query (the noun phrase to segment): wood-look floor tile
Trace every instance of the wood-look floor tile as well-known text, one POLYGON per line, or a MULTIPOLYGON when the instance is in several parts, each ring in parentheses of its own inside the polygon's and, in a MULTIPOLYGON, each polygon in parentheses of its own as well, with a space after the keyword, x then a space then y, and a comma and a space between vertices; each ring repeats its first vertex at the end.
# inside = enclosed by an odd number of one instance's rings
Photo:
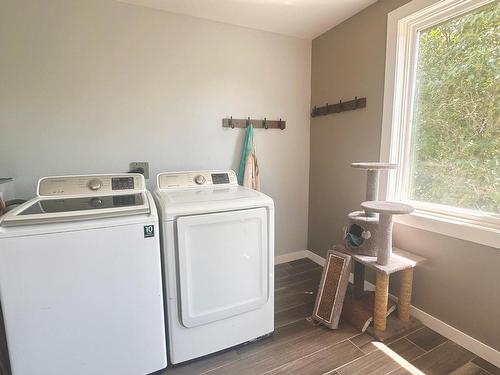
POLYGON ((480 357, 476 357, 471 361, 475 364, 488 372, 493 375, 500 375, 500 368, 494 365, 480 357))
POLYGON ((275 280, 279 280, 283 278, 287 277, 291 275, 291 273, 285 268, 279 267, 281 268, 275 268, 274 274, 275 280))
POLYGON ((348 340, 342 342, 318 351, 308 356, 296 360, 270 372, 269 374, 278 375, 276 374, 303 375, 321 375, 329 372, 357 358, 358 358, 365 354, 348 340))
POLYGON ((277 368, 298 359, 309 355, 324 348, 345 340, 355 335, 356 331, 351 326, 345 326, 335 330, 323 329, 319 332, 315 334, 306 336, 278 345, 272 346, 253 355, 208 372, 211 375, 251 375, 262 374, 277 368))
POLYGON ((489 375, 489 373, 483 369, 471 362, 469 362, 451 373, 451 375, 489 375))
POLYGON ((304 320, 307 317, 311 316, 314 307, 314 303, 307 304, 298 306, 282 311, 275 313, 275 329, 283 326, 300 320, 304 320))
POLYGON ((276 329, 273 335, 269 337, 260 340, 237 348, 236 351, 241 358, 245 358, 255 354, 260 351, 268 349, 275 346, 283 344, 290 341, 296 340, 302 337, 318 334, 324 330, 324 327, 318 326, 314 326, 304 319, 302 320, 276 329))
POLYGON ((411 342, 405 338, 403 338, 390 344, 388 347, 396 353, 407 361, 411 361, 426 352, 422 349, 411 342))
POLYGON ((275 292, 275 296, 274 297, 275 301, 283 302, 287 302, 290 300, 292 300, 298 296, 303 295, 317 295, 317 288, 312 286, 316 283, 311 283, 308 285, 303 285, 300 287, 285 287, 275 292))
POLYGON ((287 276, 285 276, 275 280, 275 290, 277 291, 284 287, 288 287, 299 284, 305 282, 309 280, 314 280, 316 284, 316 289, 318 285, 321 277, 322 270, 317 269, 313 269, 301 273, 297 273, 287 276))
POLYGON ((447 339, 429 328, 424 326, 424 327, 409 335, 406 338, 424 350, 428 351, 432 349, 445 342, 447 339))
POLYGON ((317 264, 310 259, 308 258, 302 258, 295 260, 285 263, 287 264, 291 267, 296 267, 301 266, 305 264, 318 266, 317 264))
MULTIPOLYGON (((316 332, 324 331, 324 327, 314 326, 309 323, 304 319, 300 321, 276 328, 274 335, 246 345, 216 355, 210 356, 168 369, 166 373, 176 375, 201 374, 239 359, 245 358, 266 349, 298 338, 305 335, 310 335, 316 332)), ((300 279, 295 276, 295 284, 298 284, 297 288, 288 290, 289 298, 283 298, 289 301, 284 303, 292 304, 295 299, 298 292, 307 288, 307 277, 316 277, 317 272, 304 272, 300 279)), ((284 273, 288 276, 295 274, 288 271, 291 267, 286 263, 275 266, 275 271, 284 273)), ((293 320, 293 316, 297 309, 282 315, 285 322, 293 320)), ((302 312, 301 316, 308 316, 310 312, 306 314, 302 312)), ((307 311, 313 308, 301 308, 307 311)))
POLYGON ((353 361, 344 366, 337 369, 337 372, 342 375, 384 375, 394 370, 398 369, 400 365, 386 354, 380 350, 377 350, 371 353, 353 361))
POLYGON ((239 357, 238 353, 234 350, 233 350, 214 355, 206 357, 193 361, 191 361, 183 365, 183 364, 177 366, 166 370, 164 375, 199 375, 216 368, 234 361, 238 359, 239 357))
POLYGON ((275 270, 275 271, 280 269, 284 269, 287 270, 291 269, 291 267, 289 263, 279 263, 281 264, 277 264, 274 266, 275 270))
MULTIPOLYGON (((414 325, 406 331, 396 334, 393 336, 385 340, 384 342, 387 346, 394 342, 404 337, 406 337, 414 333, 419 330, 423 329, 424 325, 420 322, 416 320, 415 319, 413 323, 414 325)), ((388 324, 390 320, 398 320, 397 316, 397 312, 392 313, 388 318, 388 324)))
POLYGON ((307 293, 297 293, 290 296, 286 296, 282 297, 278 296, 275 299, 275 314, 291 308, 301 305, 307 304, 314 303, 316 298, 316 293, 311 294, 307 293))
POLYGON ((440 374, 449 374, 453 371, 461 367, 475 357, 475 355, 455 343, 451 341, 447 341, 433 350, 423 355, 411 363, 427 375, 440 374))
POLYGON ((292 285, 285 286, 282 288, 275 291, 275 297, 280 298, 284 296, 292 297, 298 294, 316 294, 318 290, 319 279, 311 279, 309 280, 305 280, 301 282, 298 282, 292 285))
POLYGON ((317 264, 314 262, 308 259, 301 259, 287 263, 291 266, 292 269, 291 272, 296 272, 298 273, 306 271, 312 269, 318 269, 322 270, 322 267, 317 264))
MULTIPOLYGON (((295 340, 307 334, 316 334, 322 332, 326 330, 326 328, 320 325, 315 325, 304 319, 299 321, 298 321, 282 327, 276 329, 273 336, 273 340, 280 340, 280 342, 295 340)), ((345 324, 341 326, 344 327, 345 324)))
POLYGON ((389 373, 386 375, 415 375, 415 373, 413 373, 402 367, 399 368, 389 373))
MULTIPOLYGON (((329 330, 322 326, 314 326, 305 320, 312 312, 322 270, 323 269, 308 259, 299 260, 275 266, 275 331, 272 336, 252 343, 166 370, 164 375, 259 375, 264 373, 281 374, 324 374, 333 375, 356 374, 364 375, 375 374, 406 375, 411 373, 373 344, 373 339, 369 335, 361 334, 342 320, 338 330, 329 330)), ((412 360, 411 364, 427 375, 439 374, 470 375, 500 375, 499 369, 446 339, 425 326, 402 339, 394 339, 385 344, 405 360, 412 360)))
POLYGON ((368 354, 378 349, 377 348, 373 343, 375 341, 373 337, 365 333, 362 333, 350 339, 351 342, 359 348, 366 354, 368 354))

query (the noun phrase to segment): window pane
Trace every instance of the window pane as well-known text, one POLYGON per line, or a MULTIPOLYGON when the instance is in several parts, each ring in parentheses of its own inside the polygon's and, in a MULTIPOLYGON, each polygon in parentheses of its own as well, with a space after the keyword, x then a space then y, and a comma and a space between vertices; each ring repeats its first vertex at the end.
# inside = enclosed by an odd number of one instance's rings
POLYGON ((420 32, 413 119, 411 177, 409 199, 497 213, 500 213, 500 125, 499 120, 500 108, 500 6, 498 1, 473 12, 420 32))

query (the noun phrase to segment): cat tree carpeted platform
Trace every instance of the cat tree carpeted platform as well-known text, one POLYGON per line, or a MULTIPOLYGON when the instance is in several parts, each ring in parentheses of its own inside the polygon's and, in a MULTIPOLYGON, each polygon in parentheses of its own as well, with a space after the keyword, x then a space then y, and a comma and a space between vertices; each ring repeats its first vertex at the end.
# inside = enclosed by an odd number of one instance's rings
POLYGON ((392 252, 392 230, 393 224, 392 219, 392 215, 404 214, 408 214, 414 211, 413 207, 409 205, 397 202, 381 201, 366 201, 361 204, 361 206, 366 212, 379 213, 379 221, 375 245, 377 253, 377 262, 382 265, 387 265, 392 252))
POLYGON ((360 169, 367 170, 366 200, 367 201, 374 201, 378 200, 378 191, 380 171, 383 170, 389 170, 397 168, 397 164, 390 163, 374 162, 358 162, 350 164, 354 168, 360 169))

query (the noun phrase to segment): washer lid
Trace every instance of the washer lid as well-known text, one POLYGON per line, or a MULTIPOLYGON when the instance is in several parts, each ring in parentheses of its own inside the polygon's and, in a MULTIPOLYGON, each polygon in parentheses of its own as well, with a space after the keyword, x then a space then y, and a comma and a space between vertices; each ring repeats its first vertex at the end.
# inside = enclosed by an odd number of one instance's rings
POLYGON ((11 226, 83 220, 147 213, 151 212, 149 202, 146 196, 144 177, 139 174, 106 174, 58 176, 45 177, 39 180, 37 188, 37 197, 9 212, 0 220, 2 226, 11 226))
POLYGON ((29 201, 12 211, 7 213, 2 219, 1 226, 11 226, 60 222, 94 219, 108 217, 149 213, 150 209, 148 201, 144 192, 132 194, 80 197, 52 198, 36 198, 29 201))

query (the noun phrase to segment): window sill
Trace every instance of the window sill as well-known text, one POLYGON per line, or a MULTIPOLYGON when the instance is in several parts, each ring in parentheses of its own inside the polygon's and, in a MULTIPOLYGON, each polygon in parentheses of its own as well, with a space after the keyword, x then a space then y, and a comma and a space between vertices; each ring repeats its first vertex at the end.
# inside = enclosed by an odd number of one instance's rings
POLYGON ((397 215, 393 216, 394 222, 400 224, 460 239, 500 249, 500 228, 482 225, 466 219, 428 211, 416 208, 415 212, 409 215, 397 215))

